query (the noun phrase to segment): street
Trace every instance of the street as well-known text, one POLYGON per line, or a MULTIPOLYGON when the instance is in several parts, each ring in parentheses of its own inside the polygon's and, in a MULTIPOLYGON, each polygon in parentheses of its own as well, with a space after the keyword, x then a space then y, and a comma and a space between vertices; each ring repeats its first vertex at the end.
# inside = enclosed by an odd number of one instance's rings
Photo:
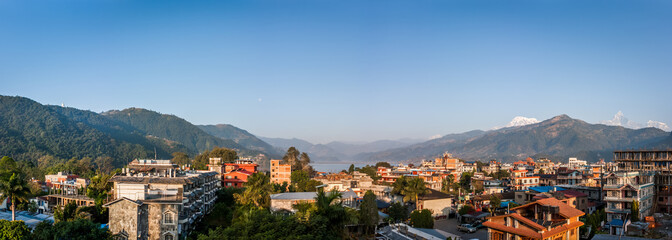
POLYGON ((472 239, 487 240, 488 238, 487 232, 487 228, 480 228, 477 232, 473 233, 468 233, 462 232, 457 230, 457 218, 452 218, 450 219, 443 219, 435 221, 434 228, 453 234, 460 236, 462 240, 468 240, 472 239))

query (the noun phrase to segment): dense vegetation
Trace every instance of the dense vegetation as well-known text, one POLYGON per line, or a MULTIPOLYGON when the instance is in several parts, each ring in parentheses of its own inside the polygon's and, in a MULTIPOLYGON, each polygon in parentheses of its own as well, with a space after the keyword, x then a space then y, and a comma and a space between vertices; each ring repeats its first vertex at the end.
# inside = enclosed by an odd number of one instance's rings
POLYGON ((280 157, 280 151, 279 151, 269 144, 258 138, 245 130, 236 127, 228 124, 219 124, 215 125, 196 125, 201 129, 210 135, 224 139, 230 139, 234 141, 240 145, 244 146, 248 149, 261 151, 270 154, 272 158, 276 158, 280 157))

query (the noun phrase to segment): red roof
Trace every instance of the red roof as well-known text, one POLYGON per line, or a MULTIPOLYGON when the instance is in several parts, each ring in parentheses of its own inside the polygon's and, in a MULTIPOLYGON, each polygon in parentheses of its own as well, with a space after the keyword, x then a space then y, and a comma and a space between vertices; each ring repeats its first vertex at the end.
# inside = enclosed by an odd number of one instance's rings
POLYGON ((564 191, 559 191, 557 192, 561 192, 567 197, 587 197, 588 195, 584 193, 574 190, 562 190, 564 191))

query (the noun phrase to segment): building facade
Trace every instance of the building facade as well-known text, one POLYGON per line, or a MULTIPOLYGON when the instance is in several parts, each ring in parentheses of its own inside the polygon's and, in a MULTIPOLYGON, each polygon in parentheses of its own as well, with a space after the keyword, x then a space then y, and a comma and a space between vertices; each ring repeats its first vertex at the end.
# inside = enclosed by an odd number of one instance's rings
POLYGON ((281 184, 284 182, 291 184, 291 165, 287 164, 281 164, 281 160, 271 160, 270 163, 270 171, 271 175, 270 179, 271 183, 274 183, 281 184))

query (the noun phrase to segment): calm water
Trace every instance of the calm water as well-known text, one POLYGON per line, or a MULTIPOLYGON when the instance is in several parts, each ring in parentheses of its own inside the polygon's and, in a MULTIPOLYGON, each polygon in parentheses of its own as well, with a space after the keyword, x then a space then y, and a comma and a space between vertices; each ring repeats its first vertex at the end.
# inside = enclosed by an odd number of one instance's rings
POLYGON ((356 163, 342 163, 339 162, 335 163, 313 163, 309 164, 314 168, 314 170, 322 172, 339 172, 342 170, 348 170, 349 166, 352 164, 354 164, 356 168, 357 167, 362 167, 366 165, 367 164, 356 163))

